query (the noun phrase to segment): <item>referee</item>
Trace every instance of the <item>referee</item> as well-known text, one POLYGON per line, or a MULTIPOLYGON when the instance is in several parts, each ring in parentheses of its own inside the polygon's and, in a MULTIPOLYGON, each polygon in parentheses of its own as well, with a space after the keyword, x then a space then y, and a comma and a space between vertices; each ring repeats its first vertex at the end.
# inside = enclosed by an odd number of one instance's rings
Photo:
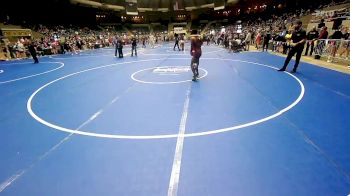
POLYGON ((30 41, 29 43, 28 50, 31 55, 33 59, 35 64, 39 63, 37 56, 36 47, 33 41, 30 41))
POLYGON ((176 45, 177 47, 180 52, 179 43, 179 38, 178 34, 175 34, 175 44, 173 48, 174 52, 175 50, 176 45))
POLYGON ((290 43, 290 46, 291 48, 285 61, 284 66, 280 69, 277 71, 286 71, 286 69, 292 57, 296 54, 296 61, 293 70, 290 72, 294 73, 296 72, 299 64, 300 60, 304 47, 306 40, 306 31, 302 29, 302 23, 301 21, 297 21, 296 23, 294 32, 292 34, 292 38, 291 36, 292 43, 290 43))

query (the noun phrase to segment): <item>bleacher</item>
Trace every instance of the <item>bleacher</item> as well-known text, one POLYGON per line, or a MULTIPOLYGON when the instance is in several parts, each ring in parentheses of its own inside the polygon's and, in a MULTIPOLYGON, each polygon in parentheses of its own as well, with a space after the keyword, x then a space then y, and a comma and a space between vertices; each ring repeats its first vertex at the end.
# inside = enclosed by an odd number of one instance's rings
POLYGON ((316 11, 313 14, 309 15, 310 19, 307 26, 307 30, 311 30, 314 26, 317 26, 320 21, 320 19, 325 19, 325 23, 328 28, 329 33, 332 34, 334 31, 333 27, 334 25, 334 19, 341 18, 342 18, 342 25, 345 26, 350 26, 350 16, 349 12, 350 8, 350 3, 345 3, 339 5, 329 6, 316 11))

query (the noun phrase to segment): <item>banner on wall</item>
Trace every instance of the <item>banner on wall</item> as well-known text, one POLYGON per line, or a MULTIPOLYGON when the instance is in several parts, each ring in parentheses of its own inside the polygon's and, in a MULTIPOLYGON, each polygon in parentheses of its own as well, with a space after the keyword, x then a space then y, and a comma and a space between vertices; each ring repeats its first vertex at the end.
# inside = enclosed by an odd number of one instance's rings
POLYGON ((174 27, 174 33, 177 34, 185 34, 186 32, 186 30, 182 27, 174 27))

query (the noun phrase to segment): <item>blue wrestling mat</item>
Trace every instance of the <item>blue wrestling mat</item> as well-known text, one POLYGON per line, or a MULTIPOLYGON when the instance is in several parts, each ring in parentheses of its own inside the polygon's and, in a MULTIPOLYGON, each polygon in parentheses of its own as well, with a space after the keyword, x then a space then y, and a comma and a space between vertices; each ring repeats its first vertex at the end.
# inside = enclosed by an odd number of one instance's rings
POLYGON ((79 195, 176 196, 230 196, 234 195, 275 196, 347 196, 350 192, 350 76, 302 62, 297 73, 277 72, 284 62, 284 58, 261 52, 229 53, 222 48, 214 46, 203 46, 203 54, 200 60, 200 80, 193 82, 190 67, 191 56, 188 51, 173 51, 172 44, 164 44, 152 49, 139 49, 137 57, 130 57, 131 48, 125 47, 123 59, 114 58, 114 48, 108 48, 82 52, 74 55, 70 54, 42 57, 39 64, 33 64, 31 60, 0 62, 0 195, 47 196, 79 195))

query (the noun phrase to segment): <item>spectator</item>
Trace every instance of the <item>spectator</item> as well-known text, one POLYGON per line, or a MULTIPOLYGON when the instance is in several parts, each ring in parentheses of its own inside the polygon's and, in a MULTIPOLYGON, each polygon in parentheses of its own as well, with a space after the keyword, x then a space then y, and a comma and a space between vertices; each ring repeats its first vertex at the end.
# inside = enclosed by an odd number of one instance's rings
POLYGON ((270 31, 266 31, 266 32, 263 37, 263 51, 264 51, 266 47, 266 51, 268 51, 269 44, 271 39, 271 35, 270 31))
POLYGON ((314 48, 314 44, 315 40, 319 37, 318 30, 317 32, 316 27, 312 27, 314 28, 307 34, 307 46, 305 52, 305 56, 307 56, 309 51, 310 46, 311 46, 310 55, 311 56, 312 56, 314 48))
POLYGON ((134 50, 135 52, 135 56, 137 56, 137 41, 135 37, 133 36, 131 40, 132 46, 131 56, 133 56, 134 50))
POLYGON ((259 31, 256 37, 256 49, 260 50, 259 49, 261 44, 261 38, 262 40, 261 34, 259 31))
POLYGON ((325 26, 323 26, 319 36, 318 39, 327 39, 328 38, 328 34, 327 27, 325 26))
POLYGON ((122 52, 123 47, 123 43, 121 39, 119 39, 117 43, 118 55, 119 53, 119 58, 123 58, 123 50, 122 52))
POLYGON ((321 19, 320 23, 318 25, 318 29, 323 29, 321 28, 325 27, 324 19, 321 19))
POLYGON ((252 35, 250 31, 251 30, 249 30, 245 38, 245 39, 244 43, 245 41, 246 51, 249 51, 249 47, 251 43, 251 39, 252 35))
POLYGON ((334 34, 330 36, 331 40, 329 41, 330 55, 329 54, 327 62, 333 62, 337 51, 340 46, 341 42, 340 40, 343 36, 343 35, 340 29, 338 29, 333 33, 334 34))

